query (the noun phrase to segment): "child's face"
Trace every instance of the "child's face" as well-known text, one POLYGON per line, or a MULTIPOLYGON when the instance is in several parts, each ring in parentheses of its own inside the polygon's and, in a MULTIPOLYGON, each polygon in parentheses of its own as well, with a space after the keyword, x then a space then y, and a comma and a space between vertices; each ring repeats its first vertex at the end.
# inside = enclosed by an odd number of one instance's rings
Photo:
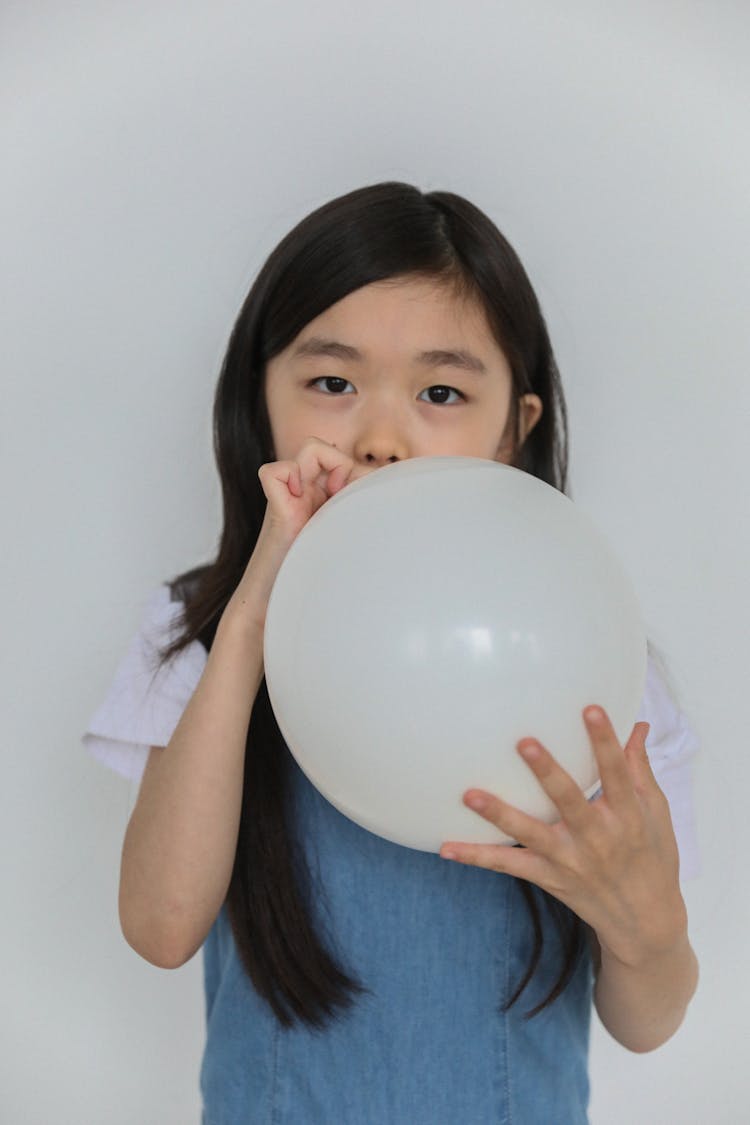
MULTIPOLYGON (((276 461, 295 459, 306 439, 312 436, 336 447, 355 460, 351 481, 394 461, 423 456, 470 456, 508 462, 513 456, 513 434, 507 431, 512 383, 509 364, 492 336, 481 307, 463 302, 428 280, 375 282, 349 294, 306 325, 290 345, 267 363, 265 390, 276 461), (297 354, 300 347, 314 340, 355 348, 359 355, 297 354), (438 356, 427 358, 420 353, 467 352, 481 362, 485 372, 476 373, 438 356)), ((527 394, 519 404, 521 434, 527 434, 542 413, 539 397, 527 394)))

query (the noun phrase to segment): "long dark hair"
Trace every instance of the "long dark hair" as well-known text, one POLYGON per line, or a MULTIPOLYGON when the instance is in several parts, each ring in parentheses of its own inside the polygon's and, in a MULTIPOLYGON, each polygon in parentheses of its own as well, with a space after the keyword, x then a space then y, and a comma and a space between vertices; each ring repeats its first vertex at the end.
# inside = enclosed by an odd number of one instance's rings
MULTIPOLYGON (((233 328, 219 377, 214 406, 214 448, 223 491, 223 526, 215 560, 172 579, 172 595, 184 604, 179 635, 163 654, 165 660, 196 639, 210 649, 221 614, 242 577, 263 523, 267 501, 258 477, 259 467, 275 459, 263 388, 265 364, 289 345, 317 315, 360 287, 389 278, 430 278, 479 303, 513 373, 512 405, 508 425, 516 435, 519 397, 529 392, 541 397, 543 414, 511 462, 565 493, 567 486, 567 417, 561 382, 538 300, 516 253, 487 215, 461 196, 447 192, 423 192, 403 182, 383 182, 350 192, 321 206, 296 225, 269 256, 248 293, 233 328)), ((227 898, 227 909, 238 951, 251 981, 285 1028, 299 1020, 320 1028, 368 989, 345 973, 325 949, 313 925, 307 904, 308 872, 295 836, 289 800, 289 752, 276 722, 263 679, 254 704, 247 737, 242 807, 236 856, 227 898)), ((525 881, 519 881, 531 914, 535 938, 527 969, 503 1011, 516 1002, 540 963, 544 941, 543 910, 557 927, 563 943, 559 977, 546 998, 525 1016, 529 1018, 554 1001, 570 981, 584 948, 587 926, 561 902, 525 881)))

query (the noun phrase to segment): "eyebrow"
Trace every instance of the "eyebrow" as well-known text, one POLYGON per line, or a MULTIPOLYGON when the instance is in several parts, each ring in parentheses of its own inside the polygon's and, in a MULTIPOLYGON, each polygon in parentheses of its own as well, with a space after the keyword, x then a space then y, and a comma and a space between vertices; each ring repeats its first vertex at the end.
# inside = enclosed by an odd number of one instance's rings
MULTIPOLYGON (((418 353, 414 357, 415 362, 427 367, 452 366, 473 374, 487 374, 487 367, 481 359, 465 349, 435 349, 418 353)), ((325 356, 349 361, 360 362, 365 358, 362 352, 354 347, 334 340, 317 337, 310 337, 296 347, 290 358, 325 356)))

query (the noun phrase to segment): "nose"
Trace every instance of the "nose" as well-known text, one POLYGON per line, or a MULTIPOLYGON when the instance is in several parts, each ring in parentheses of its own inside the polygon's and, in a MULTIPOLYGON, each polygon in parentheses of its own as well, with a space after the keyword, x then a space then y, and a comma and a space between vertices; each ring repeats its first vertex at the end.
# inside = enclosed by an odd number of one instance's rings
POLYGON ((355 475, 364 475, 385 465, 407 459, 413 455, 410 438, 410 419, 399 398, 398 388, 394 391, 384 383, 377 386, 377 391, 364 397, 358 410, 351 415, 351 455, 357 467, 355 475))
POLYGON ((370 469, 375 469, 407 458, 409 454, 405 441, 395 432, 393 426, 387 427, 383 426, 377 433, 371 429, 366 433, 361 434, 355 441, 353 451, 353 458, 357 464, 370 469))

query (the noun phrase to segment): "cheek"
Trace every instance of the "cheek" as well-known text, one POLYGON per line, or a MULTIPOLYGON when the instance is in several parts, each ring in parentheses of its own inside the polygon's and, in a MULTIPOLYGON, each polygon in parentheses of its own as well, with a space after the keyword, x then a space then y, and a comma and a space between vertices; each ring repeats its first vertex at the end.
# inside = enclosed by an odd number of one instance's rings
POLYGON ((302 444, 299 435, 304 426, 304 418, 300 416, 299 405, 294 403, 290 395, 284 392, 284 388, 272 384, 266 387, 265 398, 267 413, 275 457, 277 461, 293 459, 302 444))
POLYGON ((292 414, 291 408, 269 415, 273 445, 277 461, 295 460, 305 441, 311 437, 317 437, 322 440, 331 440, 326 436, 325 427, 319 418, 315 418, 309 411, 301 410, 298 405, 292 414))

